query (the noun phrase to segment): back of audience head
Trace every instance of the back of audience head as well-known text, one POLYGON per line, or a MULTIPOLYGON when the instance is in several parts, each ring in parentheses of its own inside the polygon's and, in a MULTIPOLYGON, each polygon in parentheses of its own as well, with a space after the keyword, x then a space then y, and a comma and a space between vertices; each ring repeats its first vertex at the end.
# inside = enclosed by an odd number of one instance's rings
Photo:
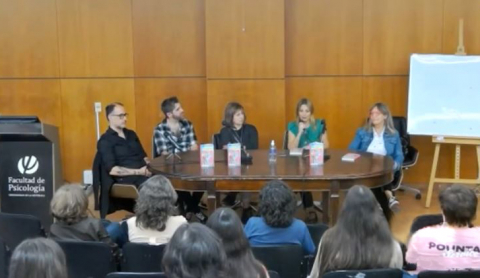
POLYGON ((63 251, 57 243, 49 239, 43 238, 36 238, 32 239, 27 239, 17 246, 11 258, 9 270, 9 278, 68 278, 65 255, 63 251))
POLYGON ((439 196, 440 205, 444 216, 445 221, 448 225, 458 227, 469 227, 473 226, 473 221, 476 217, 476 213, 478 200, 474 190, 464 185, 455 184, 448 187, 442 191, 439 196))
POLYGON ((79 222, 83 219, 87 217, 88 199, 83 188, 79 185, 64 185, 57 190, 54 195, 51 201, 50 206, 51 212, 54 217, 58 222, 71 225, 79 222))
POLYGON ((262 216, 266 224, 272 227, 287 227, 291 225, 296 208, 295 203, 295 198, 293 193, 289 186, 285 182, 278 180, 273 180, 266 183, 266 185, 261 189, 259 197, 260 201, 258 210, 260 215, 262 216))
POLYGON ((218 234, 222 240, 224 249, 227 257, 226 270, 233 277, 266 277, 264 268, 254 257, 249 243, 244 232, 242 223, 235 211, 229 208, 219 208, 210 216, 206 224, 207 226, 218 234))
POLYGON ((339 215, 337 222, 334 227, 328 230, 322 238, 322 243, 320 246, 320 255, 316 257, 320 260, 320 276, 329 271, 344 269, 367 269, 384 268, 389 266, 394 250, 393 239, 387 222, 373 193, 367 187, 363 186, 355 185, 348 192, 339 215))
POLYGON ((135 205, 136 225, 143 228, 161 231, 164 231, 166 227, 166 223, 169 217, 176 214, 175 204, 177 200, 177 194, 168 178, 160 175, 155 175, 143 183, 140 189, 138 198, 135 205))
POLYGON ((164 271, 169 278, 221 278, 226 277, 224 269, 225 268, 226 256, 221 240, 217 234, 204 225, 196 223, 186 224, 179 227, 166 247, 162 263, 164 271))

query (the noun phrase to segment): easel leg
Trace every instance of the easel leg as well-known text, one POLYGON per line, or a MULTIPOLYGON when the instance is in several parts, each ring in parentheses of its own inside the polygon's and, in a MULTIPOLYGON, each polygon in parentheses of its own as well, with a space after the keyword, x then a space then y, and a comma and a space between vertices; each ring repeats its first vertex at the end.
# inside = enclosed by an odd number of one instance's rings
POLYGON ((437 169, 438 160, 440 148, 440 144, 436 144, 435 149, 433 162, 431 172, 428 188, 427 196, 426 201, 426 207, 429 208, 430 206, 432 195, 435 178, 437 169))

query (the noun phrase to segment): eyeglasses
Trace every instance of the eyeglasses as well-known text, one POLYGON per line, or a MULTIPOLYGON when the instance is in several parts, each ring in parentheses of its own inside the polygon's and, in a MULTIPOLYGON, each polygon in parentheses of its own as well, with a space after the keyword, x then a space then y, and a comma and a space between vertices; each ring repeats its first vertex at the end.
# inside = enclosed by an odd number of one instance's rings
POLYGON ((125 114, 113 114, 110 116, 115 116, 121 118, 119 119, 123 119, 128 116, 128 113, 123 113, 125 114))

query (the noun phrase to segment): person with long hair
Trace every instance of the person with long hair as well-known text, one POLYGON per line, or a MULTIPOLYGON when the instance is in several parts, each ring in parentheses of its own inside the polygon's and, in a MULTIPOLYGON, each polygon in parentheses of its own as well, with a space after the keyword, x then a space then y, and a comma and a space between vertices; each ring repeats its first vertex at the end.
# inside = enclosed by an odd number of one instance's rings
MULTIPOLYGON (((305 98, 303 98, 298 101, 295 114, 296 120, 289 123, 287 127, 288 131, 288 149, 290 150, 300 148, 308 148, 309 144, 313 142, 322 142, 326 150, 329 146, 329 142, 327 134, 326 122, 322 119, 315 118, 314 113, 314 107, 312 102, 305 98)), ((314 223, 318 221, 317 215, 314 209, 314 204, 312 192, 304 192, 301 193, 303 205, 307 214, 306 219, 306 223, 314 223)))
POLYGON ((345 199, 336 224, 325 232, 319 245, 317 255, 309 278, 321 278, 327 272, 339 270, 358 270, 388 268, 397 268, 401 269, 403 265, 403 257, 400 245, 393 237, 388 224, 374 195, 368 187, 356 185, 351 188, 348 192, 345 199))
POLYGON ((178 228, 165 249, 162 264, 165 274, 170 278, 222 278, 231 277, 225 272, 226 255, 220 238, 216 233, 204 225, 197 223, 184 224, 178 228))
POLYGON ((259 196, 260 200, 258 212, 260 217, 251 217, 248 221, 244 229, 247 238, 252 246, 287 244, 296 244, 302 246, 306 254, 314 254, 315 248, 313 241, 306 225, 304 222, 294 217, 296 207, 294 194, 288 185, 282 181, 278 180, 273 180, 268 182, 261 190, 259 196))
POLYGON ((402 146, 399 134, 393 124, 392 116, 387 106, 382 103, 376 103, 369 109, 369 116, 365 125, 357 130, 355 137, 349 146, 349 149, 358 151, 369 152, 378 155, 390 156, 394 161, 394 181, 382 188, 384 195, 378 190, 374 191, 381 205, 387 218, 390 218, 390 210, 395 212, 399 210, 399 203, 392 191, 396 190, 400 183, 398 182, 402 174, 401 169, 404 158, 402 146))
POLYGON ((227 257, 226 266, 226 271, 230 274, 230 278, 265 278, 269 277, 266 269, 260 262, 255 259, 248 241, 243 230, 243 226, 236 212, 229 208, 218 208, 210 217, 206 224, 207 226, 218 234, 222 240, 227 257))
POLYGON ((177 194, 171 183, 166 177, 159 175, 155 175, 142 184, 135 206, 135 216, 122 223, 122 227, 128 236, 128 241, 138 243, 145 243, 153 245, 160 245, 168 243, 175 232, 181 225, 187 223, 185 217, 178 215, 175 205, 177 198, 177 194))
MULTIPOLYGON (((237 102, 231 102, 226 105, 222 122, 223 127, 220 131, 219 138, 219 146, 226 150, 228 143, 240 143, 244 151, 258 149, 258 134, 257 129, 253 125, 246 123, 246 115, 243 106, 237 102)), ((245 223, 254 213, 250 205, 250 193, 241 193, 243 210, 242 217, 242 222, 245 223)), ((237 192, 229 192, 223 200, 224 205, 234 207, 241 203, 237 200, 236 202, 237 192)))
POLYGON ((31 239, 27 239, 22 242, 16 247, 10 260, 9 273, 9 278, 68 278, 65 254, 59 245, 52 240, 44 238, 35 238, 31 239))

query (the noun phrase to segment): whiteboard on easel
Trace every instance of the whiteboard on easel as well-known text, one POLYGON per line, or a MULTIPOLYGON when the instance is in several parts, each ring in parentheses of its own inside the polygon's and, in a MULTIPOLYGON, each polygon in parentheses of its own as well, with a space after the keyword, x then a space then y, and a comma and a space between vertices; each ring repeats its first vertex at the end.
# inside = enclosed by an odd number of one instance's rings
POLYGON ((424 54, 412 54, 410 61, 410 76, 409 80, 407 130, 409 134, 418 135, 472 137, 480 137, 480 56, 467 56, 424 54))

